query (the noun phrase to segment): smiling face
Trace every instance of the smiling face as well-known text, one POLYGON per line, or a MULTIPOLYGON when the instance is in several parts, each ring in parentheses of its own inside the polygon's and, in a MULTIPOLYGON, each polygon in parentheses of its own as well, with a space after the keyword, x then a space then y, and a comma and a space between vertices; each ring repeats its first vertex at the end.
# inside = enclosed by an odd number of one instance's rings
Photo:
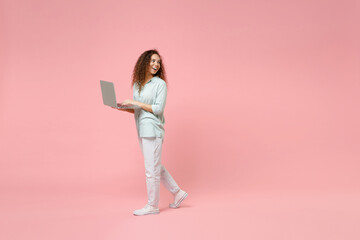
POLYGON ((148 68, 148 72, 152 74, 153 75, 155 75, 157 73, 161 66, 161 63, 160 56, 156 54, 153 54, 151 57, 150 63, 148 68))

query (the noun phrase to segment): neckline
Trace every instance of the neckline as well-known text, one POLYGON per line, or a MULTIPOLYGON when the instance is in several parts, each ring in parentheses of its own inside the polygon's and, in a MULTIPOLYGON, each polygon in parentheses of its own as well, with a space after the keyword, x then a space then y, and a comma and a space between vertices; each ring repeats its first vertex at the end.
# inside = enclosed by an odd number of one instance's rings
POLYGON ((152 81, 152 79, 156 77, 157 76, 153 76, 145 85, 152 81))

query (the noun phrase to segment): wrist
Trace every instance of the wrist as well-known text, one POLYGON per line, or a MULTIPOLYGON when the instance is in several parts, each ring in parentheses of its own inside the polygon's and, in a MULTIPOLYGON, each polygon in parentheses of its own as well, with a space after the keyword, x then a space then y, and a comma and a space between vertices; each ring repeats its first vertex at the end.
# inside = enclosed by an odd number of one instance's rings
POLYGON ((141 108, 143 108, 144 104, 141 102, 136 102, 136 105, 141 108))

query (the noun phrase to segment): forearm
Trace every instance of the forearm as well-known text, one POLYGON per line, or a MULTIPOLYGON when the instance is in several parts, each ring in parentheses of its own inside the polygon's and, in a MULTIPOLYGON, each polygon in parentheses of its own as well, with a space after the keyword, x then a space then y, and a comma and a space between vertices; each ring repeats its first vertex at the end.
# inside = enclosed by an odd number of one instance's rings
POLYGON ((152 105, 143 103, 141 102, 137 102, 137 105, 140 107, 144 110, 149 112, 153 112, 152 109, 152 105))
POLYGON ((122 110, 130 113, 134 113, 134 109, 120 109, 122 110))

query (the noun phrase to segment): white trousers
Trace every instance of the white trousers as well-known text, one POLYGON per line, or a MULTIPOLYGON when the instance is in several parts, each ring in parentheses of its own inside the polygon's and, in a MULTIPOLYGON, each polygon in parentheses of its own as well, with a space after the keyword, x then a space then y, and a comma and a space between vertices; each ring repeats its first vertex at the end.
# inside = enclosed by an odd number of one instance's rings
POLYGON ((148 200, 148 204, 152 206, 157 208, 159 203, 160 191, 160 182, 162 182, 167 190, 174 195, 180 190, 179 186, 177 185, 175 181, 170 174, 166 169, 161 163, 161 158, 163 138, 155 137, 143 137, 139 138, 138 137, 141 150, 144 157, 145 169, 146 180, 148 200))

